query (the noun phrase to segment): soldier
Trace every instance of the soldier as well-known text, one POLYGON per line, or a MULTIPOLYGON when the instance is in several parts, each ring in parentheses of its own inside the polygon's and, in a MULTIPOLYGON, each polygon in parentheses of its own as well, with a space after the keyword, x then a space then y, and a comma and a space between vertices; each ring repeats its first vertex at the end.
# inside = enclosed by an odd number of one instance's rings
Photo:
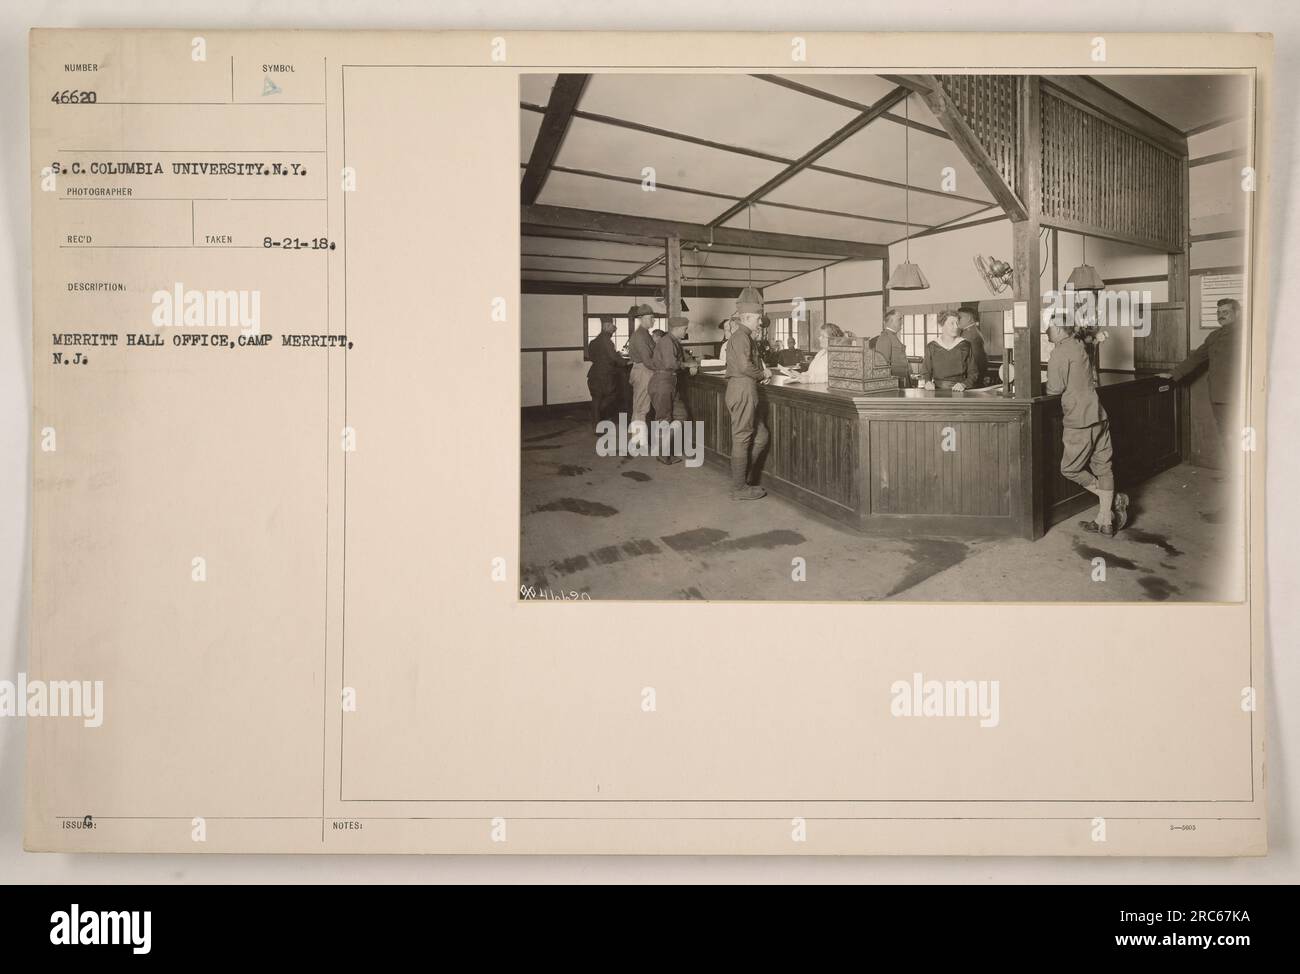
POLYGON ((1096 392, 1097 376, 1089 352, 1080 336, 1088 332, 1053 324, 1049 326, 1048 335, 1054 346, 1047 367, 1047 394, 1060 396, 1063 416, 1061 474, 1098 497, 1099 507, 1094 520, 1078 522, 1084 530, 1112 538, 1128 521, 1128 495, 1116 492, 1111 462, 1113 451, 1107 415, 1096 392))
POLYGON ((731 421, 731 442, 732 498, 738 500, 758 499, 767 495, 761 486, 749 484, 750 476, 766 448, 769 440, 769 432, 759 410, 759 384, 770 378, 771 372, 759 359, 753 335, 761 326, 761 303, 743 300, 738 302, 734 330, 726 345, 725 352, 727 385, 725 399, 731 421))
POLYGON ((682 341, 687 335, 689 320, 683 316, 675 316, 668 319, 668 332, 656 342, 650 363, 652 374, 649 390, 656 421, 654 425, 660 432, 659 462, 670 465, 681 461, 673 449, 673 434, 680 431, 682 421, 688 418, 684 404, 677 392, 677 372, 686 363, 682 341))
POLYGON ((629 316, 638 322, 628 344, 628 356, 632 363, 630 378, 633 392, 632 414, 629 429, 633 436, 641 437, 645 435, 645 423, 651 405, 649 387, 652 372, 649 364, 654 350, 655 340, 650 331, 655 321, 653 309, 649 305, 641 304, 630 309, 629 316))
POLYGON ((600 436, 599 425, 602 421, 612 419, 612 413, 617 411, 623 367, 623 361, 614 348, 611 336, 616 332, 613 316, 601 315, 601 332, 588 345, 588 357, 591 363, 587 376, 587 383, 592 399, 592 414, 593 432, 600 436))

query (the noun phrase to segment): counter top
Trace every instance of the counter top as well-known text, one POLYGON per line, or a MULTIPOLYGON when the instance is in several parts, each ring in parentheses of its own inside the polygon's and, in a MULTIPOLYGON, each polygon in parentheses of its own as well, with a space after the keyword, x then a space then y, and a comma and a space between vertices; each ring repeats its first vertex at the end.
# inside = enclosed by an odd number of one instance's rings
MULTIPOLYGON (((790 382, 778 374, 763 385, 764 392, 776 392, 798 398, 807 397, 840 400, 846 403, 920 403, 937 401, 958 401, 964 406, 1005 406, 1025 401, 1003 395, 1001 386, 990 387, 959 392, 948 390, 926 390, 915 388, 864 394, 829 389, 826 383, 790 382)), ((1099 377, 1099 389, 1136 384, 1172 381, 1154 372, 1100 372, 1099 377)), ((700 371, 695 378, 724 383, 726 379, 725 372, 720 371, 700 371)), ((1032 400, 1038 402, 1056 400, 1060 397, 1044 394, 1032 400)))

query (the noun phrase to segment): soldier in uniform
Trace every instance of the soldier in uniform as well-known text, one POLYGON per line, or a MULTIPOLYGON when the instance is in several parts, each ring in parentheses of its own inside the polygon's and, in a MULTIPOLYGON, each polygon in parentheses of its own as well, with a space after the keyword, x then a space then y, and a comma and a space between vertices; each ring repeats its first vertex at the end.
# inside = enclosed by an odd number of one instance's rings
POLYGON ((682 341, 688 333, 689 320, 683 316, 675 316, 668 319, 668 332, 656 344, 650 362, 652 373, 649 388, 655 419, 655 426, 660 430, 659 463, 670 464, 680 462, 681 458, 673 449, 673 436, 675 432, 680 436, 681 423, 689 417, 684 404, 677 392, 677 374, 686 362, 682 341))
POLYGON ((750 484, 750 475, 768 445, 769 433, 760 411, 759 384, 770 378, 771 372, 759 359, 754 332, 761 328, 761 303, 750 301, 738 301, 734 330, 726 345, 725 353, 727 385, 725 399, 731 422, 731 450, 732 498, 739 500, 759 499, 767 495, 761 486, 750 484))
POLYGON ((599 435, 599 424, 605 420, 611 420, 616 412, 620 396, 623 367, 623 360, 614 349, 612 335, 616 331, 613 316, 601 315, 601 333, 591 340, 588 347, 588 358, 591 363, 587 376, 587 383, 592 399, 592 416, 593 432, 599 435))
POLYGON ((1060 396, 1063 417, 1061 474, 1098 497, 1099 507, 1095 519, 1078 522, 1084 530, 1112 537, 1127 524, 1129 497, 1123 493, 1116 493, 1112 467, 1113 450, 1107 414, 1097 395, 1097 374, 1087 347, 1081 337, 1088 331, 1053 324, 1048 327, 1048 335, 1054 346, 1047 367, 1047 394, 1060 396))
POLYGON ((630 378, 633 392, 632 416, 629 428, 633 436, 644 435, 647 416, 651 406, 649 386, 652 373, 649 363, 654 351, 655 340, 651 332, 655 321, 653 309, 649 305, 641 304, 630 309, 629 316, 638 323, 628 343, 628 356, 632 363, 630 378))

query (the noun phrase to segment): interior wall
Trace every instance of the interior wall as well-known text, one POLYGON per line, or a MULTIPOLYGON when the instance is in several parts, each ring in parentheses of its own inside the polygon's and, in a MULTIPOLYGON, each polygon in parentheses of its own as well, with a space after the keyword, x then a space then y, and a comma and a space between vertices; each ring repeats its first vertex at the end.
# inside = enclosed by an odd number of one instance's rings
MULTIPOLYGON (((1225 153, 1233 154, 1213 162, 1192 165, 1189 170, 1191 248, 1189 302, 1190 323, 1189 348, 1198 348, 1214 330, 1200 327, 1202 274, 1196 272, 1218 268, 1222 272, 1240 271, 1246 265, 1249 206, 1254 200, 1253 194, 1243 191, 1241 170, 1249 161, 1250 131, 1247 120, 1239 120, 1188 137, 1189 157, 1192 161, 1225 153), (1211 234, 1215 239, 1196 239, 1211 234)), ((1190 461, 1202 465, 1220 468, 1222 460, 1209 400, 1207 377, 1203 372, 1191 384, 1190 461)), ((1243 303, 1243 314, 1249 314, 1248 301, 1243 303)))
MULTIPOLYGON (((1055 264, 1058 288, 1063 288, 1072 270, 1085 260, 1096 269, 1110 290, 1127 291, 1153 303, 1168 302, 1168 255, 1134 245, 1089 236, 1086 240, 1080 234, 1058 230, 1056 235, 1058 251, 1055 264)), ((1100 345, 1098 358, 1101 369, 1130 370, 1134 368, 1134 329, 1122 323, 1107 330, 1107 340, 1100 345)), ((1052 269, 1050 265, 1043 277, 1045 290, 1052 286, 1052 269)))
MULTIPOLYGON (((1008 219, 971 226, 958 226, 949 231, 913 239, 908 247, 901 243, 891 245, 891 267, 901 263, 910 249, 910 259, 921 267, 931 285, 927 290, 912 292, 894 291, 889 294, 890 305, 964 303, 1011 297, 1010 289, 995 295, 974 266, 975 255, 1011 262, 1013 255, 1012 225, 1008 219)), ((1141 292, 1153 303, 1168 301, 1168 255, 1132 245, 1091 237, 1086 242, 1086 261, 1098 269, 1098 273, 1116 289, 1141 292)), ((1063 287, 1072 269, 1084 260, 1084 239, 1079 233, 1056 231, 1057 253, 1052 253, 1052 233, 1044 231, 1039 242, 1042 290, 1063 287)), ((1133 328, 1122 326, 1113 328, 1100 348, 1099 363, 1102 368, 1124 370, 1133 368, 1133 328)))
POLYGON ((974 264, 974 256, 992 257, 1009 262, 1013 259, 1011 223, 1008 219, 973 226, 959 227, 931 235, 913 238, 909 243, 898 242, 890 246, 890 268, 895 268, 910 255, 910 260, 921 268, 930 284, 930 288, 920 291, 892 291, 887 295, 891 305, 974 302, 995 297, 1011 297, 1010 290, 995 295, 986 284, 974 264))
MULTIPOLYGON (((551 361, 558 349, 581 349, 582 295, 547 295, 523 294, 521 302, 521 406, 536 406, 550 400, 551 379, 559 379, 557 388, 571 388, 573 384, 572 368, 551 361)), ((582 387, 585 394, 585 373, 582 387)))
POLYGON ((872 337, 880 332, 883 309, 883 295, 878 293, 881 289, 882 262, 877 259, 853 259, 843 261, 767 287, 763 292, 765 310, 770 314, 779 315, 788 313, 795 298, 801 298, 806 302, 807 322, 800 330, 800 346, 809 350, 814 343, 812 335, 823 322, 829 321, 861 337, 872 337), (834 295, 855 295, 851 297, 834 297, 834 295))
POLYGON ((1243 268, 1246 262, 1247 207, 1254 197, 1242 189, 1242 169, 1248 162, 1245 152, 1249 144, 1250 131, 1246 120, 1239 120, 1188 137, 1189 157, 1192 161, 1226 152, 1236 154, 1210 163, 1193 165, 1189 170, 1190 222, 1193 239, 1191 251, 1191 317, 1190 348, 1197 348, 1214 330, 1200 327, 1200 290, 1202 277, 1196 271, 1214 268, 1243 268), (1233 234, 1219 239, 1197 240, 1197 236, 1233 234))
MULTIPOLYGON (((583 294, 523 294, 521 304, 521 405, 525 407, 581 402, 590 399, 585 377, 590 364, 584 358, 583 342, 584 336, 583 294)), ((708 345, 721 340, 720 324, 735 308, 734 298, 701 298, 686 296, 690 323, 687 345, 708 345)), ((645 302, 655 305, 651 295, 641 298, 589 295, 586 299, 587 314, 611 313, 626 314, 633 304, 645 302)))

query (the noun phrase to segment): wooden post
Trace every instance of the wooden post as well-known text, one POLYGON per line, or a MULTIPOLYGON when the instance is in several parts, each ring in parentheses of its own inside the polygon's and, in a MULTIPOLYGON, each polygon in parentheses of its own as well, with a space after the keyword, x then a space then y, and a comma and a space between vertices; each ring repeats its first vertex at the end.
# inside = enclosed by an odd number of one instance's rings
MULTIPOLYGON (((1008 186, 994 161, 962 114, 950 101, 939 81, 933 75, 921 75, 921 83, 926 90, 917 92, 997 202, 1014 222, 1030 216, 1037 218, 1038 212, 1032 212, 1018 189, 1008 186)), ((1032 76, 1034 81, 1035 112, 1033 121, 1036 132, 1040 127, 1037 105, 1039 90, 1037 76, 1032 76)), ((1022 93, 1022 115, 1024 102, 1022 93)))
MULTIPOLYGON (((1179 319, 1181 326, 1181 342, 1175 346, 1184 357, 1190 349, 1190 321, 1191 311, 1190 288, 1190 252, 1191 248, 1189 166, 1185 155, 1180 161, 1180 191, 1179 236, 1182 246, 1181 253, 1170 253, 1168 261, 1168 298, 1170 302, 1183 302, 1183 311, 1179 319)), ((1177 386, 1176 423, 1178 430, 1178 446, 1180 458, 1185 462, 1191 456, 1191 384, 1182 382, 1177 386)), ((1157 315, 1152 312, 1153 327, 1157 315)))
POLYGON ((1168 255, 1168 302, 1183 302, 1184 312, 1182 319, 1183 341, 1182 346, 1184 350, 1190 348, 1190 235, 1189 174, 1185 158, 1180 165, 1180 207, 1178 232, 1181 250, 1168 255))
POLYGON ((681 262, 680 237, 674 235, 666 238, 666 258, 665 262, 666 282, 665 301, 669 318, 681 314, 681 262))
POLYGON ((1027 327, 1014 329, 1014 394, 1016 399, 1032 399, 1042 394, 1040 336, 1042 301, 1040 273, 1041 159, 1042 150, 1040 106, 1041 102, 1040 77, 1025 75, 1020 84, 1020 148, 1018 196, 1024 207, 1025 219, 1013 221, 1013 298, 1028 305, 1027 327))
POLYGON ((1049 244, 1051 251, 1052 273, 1051 288, 1055 291, 1060 290, 1059 246, 1059 233, 1057 229, 1051 228, 1049 236, 1049 244))

